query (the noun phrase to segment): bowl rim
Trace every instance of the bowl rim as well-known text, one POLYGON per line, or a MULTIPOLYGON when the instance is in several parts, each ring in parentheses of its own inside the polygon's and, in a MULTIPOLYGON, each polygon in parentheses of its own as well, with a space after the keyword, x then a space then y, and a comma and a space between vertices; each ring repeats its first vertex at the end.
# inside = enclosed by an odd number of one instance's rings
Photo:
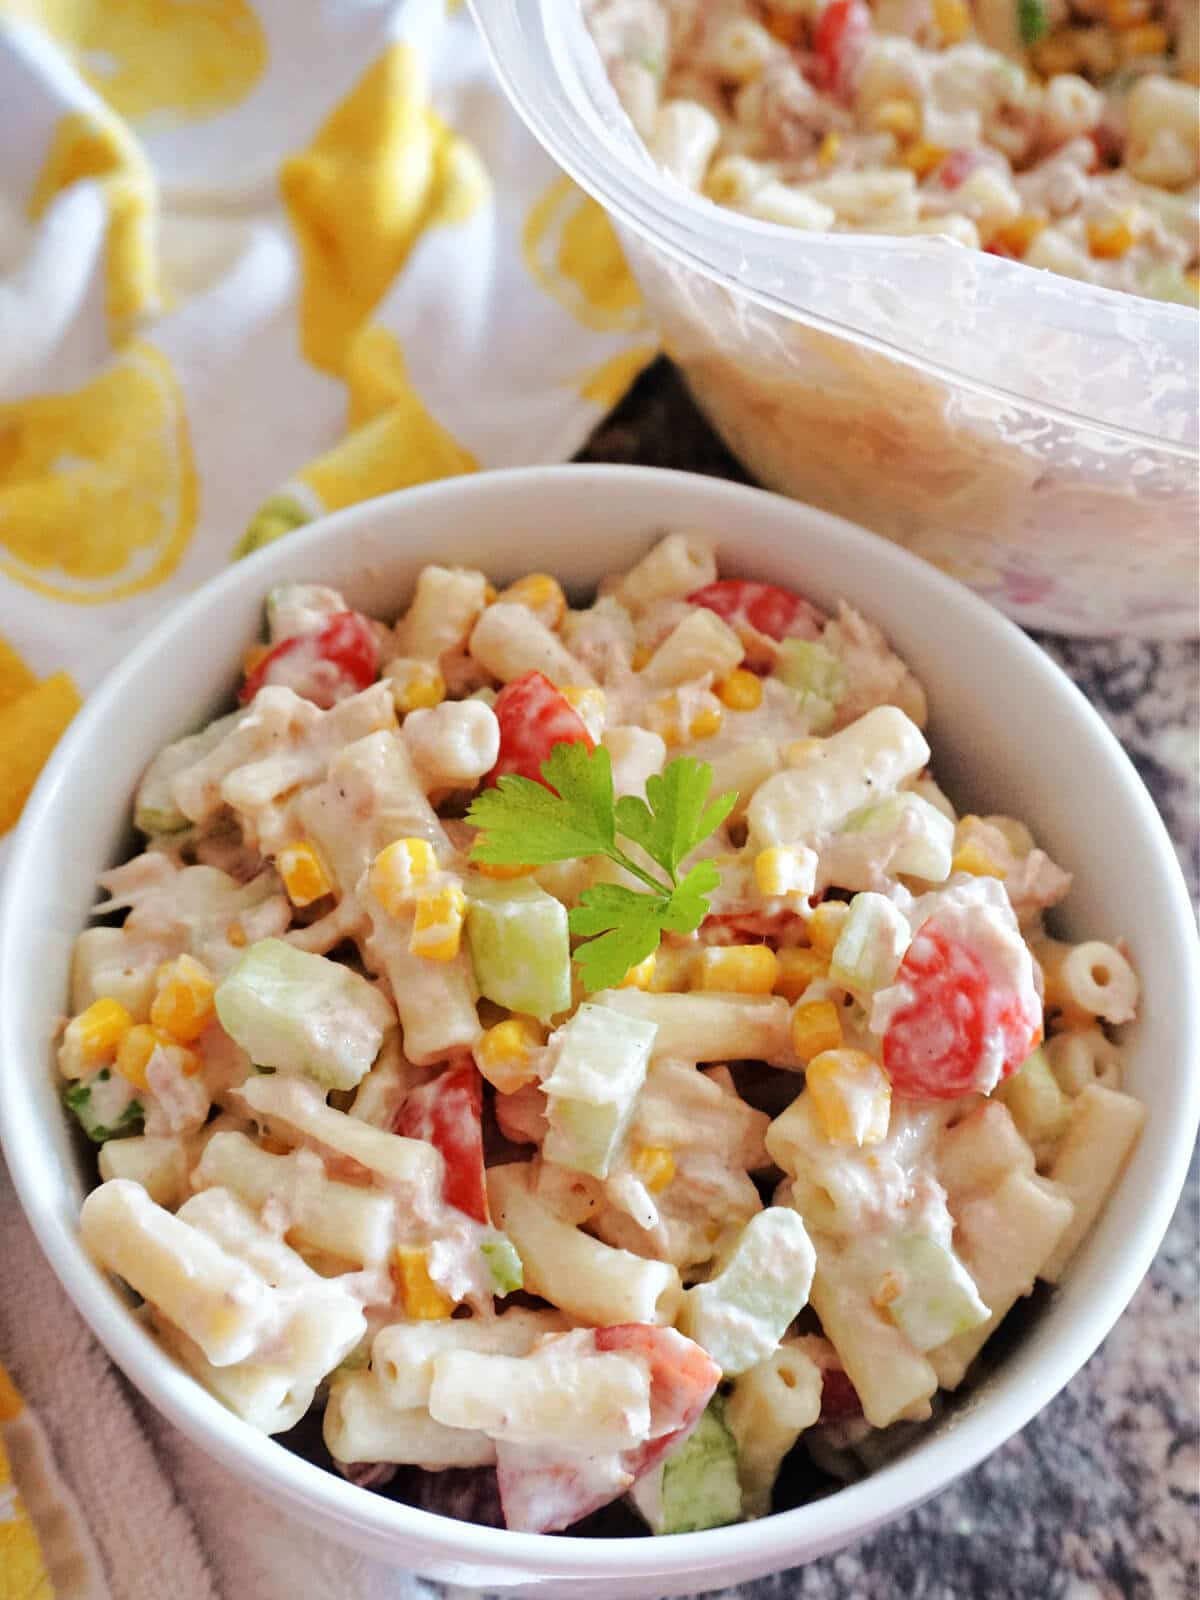
MULTIPOLYGON (((967 1407, 920 1445, 920 1474, 906 1456, 825 1498, 751 1522, 695 1533, 618 1540, 515 1532, 462 1522, 366 1491, 283 1447, 238 1419, 160 1349, 84 1251, 78 1236, 51 1205, 39 1168, 40 1119, 20 1095, 0 1095, 0 1142, 23 1209, 57 1277, 103 1347, 138 1389, 175 1425, 236 1475, 298 1508, 338 1524, 352 1543, 365 1534, 375 1549, 393 1540, 400 1561, 435 1559, 475 1562, 499 1571, 556 1578, 718 1576, 723 1564, 752 1552, 764 1569, 786 1567, 798 1549, 806 1560, 867 1533, 937 1493, 1010 1439, 1072 1379, 1110 1331, 1144 1277, 1173 1214, 1185 1178, 1200 1111, 1200 1075, 1191 1075, 1175 1120, 1169 1153, 1130 1242, 1083 1317, 1038 1357, 1035 1371, 1016 1395, 967 1407)), ((26 806, 9 861, 0 913, 0 976, 13 969, 17 945, 38 892, 38 863, 49 847, 47 818, 58 798, 73 785, 76 762, 102 727, 128 704, 129 689, 167 648, 177 631, 219 607, 224 595, 252 587, 269 588, 272 565, 302 566, 305 553, 338 541, 352 552, 354 529, 401 519, 411 527, 431 500, 457 499, 465 516, 493 495, 535 498, 542 486, 567 478, 583 496, 662 484, 678 508, 672 519, 686 526, 690 501, 703 500, 751 515, 765 498, 781 513, 835 537, 969 615, 984 651, 993 639, 1021 660, 1034 688, 1039 681, 1068 696, 1122 780, 1156 851, 1173 926, 1163 935, 1195 943, 1190 900, 1167 829, 1119 742, 1081 692, 1035 643, 979 597, 915 556, 847 521, 750 486, 690 473, 641 466, 564 465, 510 469, 449 479, 379 497, 318 519, 215 576, 171 610, 119 661, 87 701, 55 751, 26 806)), ((29 1046, 18 1036, 16 1007, 0 1003, 0 1060, 14 1059, 29 1046)), ((1200 1034, 1200 991, 1194 979, 1179 1001, 1179 1038, 1200 1034)))
MULTIPOLYGON (((602 146, 565 126, 538 103, 518 74, 535 69, 557 79, 561 62, 571 54, 562 33, 580 0, 467 0, 494 72, 520 119, 557 164, 606 211, 655 250, 791 323, 798 321, 840 339, 850 341, 984 399, 1032 411, 1073 429, 1191 463, 1200 462, 1200 444, 1133 427, 1107 417, 1095 417, 998 381, 977 377, 944 359, 920 353, 887 336, 795 304, 779 291, 773 244, 794 238, 795 229, 722 208, 722 223, 737 239, 737 249, 722 253, 713 242, 713 202, 660 175, 648 157, 641 163, 613 139, 602 146), (529 7, 536 6, 540 31, 529 25, 529 7)), ((1149 308, 1186 334, 1197 321, 1191 306, 1152 300, 1098 284, 1069 280, 1072 299, 1108 319, 1147 318, 1149 308)), ((918 255, 931 270, 944 260, 945 245, 934 239, 870 234, 870 247, 882 253, 918 255)), ((996 279, 1044 280, 1047 274, 1017 261, 987 256, 987 271, 996 279)), ((822 245, 849 253, 862 248, 863 234, 820 234, 822 245)))

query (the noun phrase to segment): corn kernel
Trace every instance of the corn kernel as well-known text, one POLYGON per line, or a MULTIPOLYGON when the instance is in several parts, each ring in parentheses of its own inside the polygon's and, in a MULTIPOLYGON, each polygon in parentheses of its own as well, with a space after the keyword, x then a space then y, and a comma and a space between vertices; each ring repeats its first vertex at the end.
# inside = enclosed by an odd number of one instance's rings
POLYGON ((228 926, 225 932, 225 936, 229 944, 235 948, 243 948, 248 944, 247 936, 240 922, 236 921, 228 926))
POLYGON ((672 1151, 666 1146, 642 1146, 635 1151, 632 1163, 634 1172, 651 1193, 659 1193, 669 1185, 675 1176, 675 1164, 672 1151))
POLYGON ((199 962, 186 954, 160 968, 157 992, 150 1009, 150 1022, 178 1042, 188 1044, 199 1038, 213 1018, 215 985, 207 969, 199 962))
POLYGON ((691 740, 701 740, 715 736, 721 728, 723 716, 720 706, 704 708, 692 718, 688 731, 691 740))
POLYGON ((950 45, 960 42, 967 36, 970 30, 970 13, 964 0, 934 0, 933 10, 936 22, 944 43, 950 45))
POLYGON ((633 653, 631 663, 634 671, 641 671, 648 663, 654 653, 654 648, 648 644, 643 643, 636 646, 633 653))
POLYGON ((474 1050, 474 1056, 481 1075, 502 1094, 512 1093, 536 1079, 537 1075, 533 1065, 534 1053, 545 1043, 546 1033, 533 1018, 513 1016, 484 1031, 474 1050))
POLYGON ((823 741, 819 737, 809 736, 789 742, 783 752, 785 761, 788 766, 795 766, 804 764, 814 750, 820 746, 823 741))
POLYGON ((700 986, 703 990, 752 994, 771 994, 779 971, 776 953, 765 945, 732 945, 706 948, 701 958, 700 986))
POLYGON ((836 133, 830 130, 823 138, 817 152, 818 164, 823 168, 831 168, 837 160, 841 147, 841 137, 836 133))
POLYGON ((828 974, 829 956, 812 948, 788 947, 777 952, 778 968, 774 991, 793 1002, 799 999, 814 980, 823 978, 828 974))
POLYGON ((755 878, 759 893, 768 897, 796 894, 806 896, 813 893, 817 860, 815 853, 806 847, 793 848, 776 846, 760 851, 754 861, 755 878))
POLYGON ((688 991, 691 987, 702 954, 696 944, 680 945, 671 945, 663 943, 656 954, 651 980, 651 991, 658 993, 672 992, 679 993, 688 991))
POLYGON ((473 868, 485 877, 497 881, 510 881, 527 875, 537 869, 532 865, 526 864, 497 864, 478 862, 471 862, 473 868))
POLYGON ((876 131, 892 133, 900 141, 916 138, 920 128, 920 118, 917 106, 910 99, 892 98, 883 101, 875 108, 872 119, 876 131))
POLYGON ((1086 229, 1089 251, 1093 257, 1099 259, 1117 259, 1125 255, 1135 242, 1135 236, 1127 216, 1108 223, 1089 222, 1086 229))
POLYGON ((163 1030, 149 1024, 136 1024, 125 1034, 118 1049, 115 1062, 116 1070, 136 1087, 145 1091, 148 1087, 146 1069, 155 1051, 161 1049, 171 1052, 184 1074, 190 1076, 200 1069, 199 1059, 193 1051, 185 1049, 163 1030))
POLYGON ((1038 71, 1046 78, 1073 71, 1080 63, 1080 51, 1074 35, 1061 33, 1038 42, 1033 48, 1033 59, 1038 71))
POLYGON ((648 956, 628 970, 618 987, 645 990, 650 989, 653 983, 656 967, 656 952, 651 952, 648 956))
POLYGON ((498 589, 489 581, 485 581, 484 597, 485 605, 489 606, 495 603, 498 598, 498 589))
POLYGON ((991 236, 989 244, 1019 258, 1024 256, 1034 241, 1048 224, 1047 219, 1033 214, 1022 214, 1010 222, 999 227, 991 236))
POLYGON ((938 167, 948 154, 947 148, 924 141, 917 141, 905 153, 903 157, 904 165, 914 172, 919 179, 924 179, 938 167))
POLYGON ((1122 30, 1141 24, 1148 18, 1150 11, 1149 0, 1107 0, 1106 10, 1108 22, 1113 29, 1122 30))
POLYGON ((405 714, 414 710, 434 708, 445 699, 446 687, 442 675, 433 663, 414 659, 393 661, 387 668, 394 701, 398 710, 405 714))
POLYGON ((64 1076, 75 1078, 83 1077, 92 1069, 113 1061, 122 1041, 133 1025, 133 1019, 127 1009, 118 1001, 105 997, 97 1000, 68 1023, 59 1052, 59 1065, 64 1076))
POLYGON ((298 841, 281 847, 276 856, 276 866, 292 904, 298 907, 307 906, 331 892, 333 885, 325 866, 313 845, 306 841, 298 841))
POLYGON ((780 43, 789 49, 796 48, 800 43, 805 20, 804 12, 799 11, 789 12, 781 11, 772 13, 765 21, 766 30, 780 43))
POLYGON ((411 837, 395 841, 383 849, 375 858, 369 871, 368 886, 373 896, 390 916, 400 916, 417 896, 419 889, 437 870, 436 854, 429 842, 421 838, 411 837))
POLYGON ((249 648, 242 657, 242 668, 243 676, 250 677, 258 668, 271 652, 271 647, 265 644, 258 644, 249 648))
POLYGON ((669 747, 714 736, 720 729, 723 713, 720 703, 714 696, 704 695, 704 701, 685 724, 683 703, 678 692, 672 692, 655 701, 649 708, 648 720, 653 730, 659 733, 669 747))
POLYGON ((862 1051, 838 1048, 819 1053, 807 1066, 806 1083, 817 1117, 826 1136, 832 1143, 859 1146, 878 1143, 886 1136, 890 1115, 891 1088, 888 1079, 874 1058, 862 1051))
POLYGON ((560 688, 560 692, 579 716, 594 742, 599 742, 604 729, 607 710, 607 696, 604 690, 598 687, 569 685, 560 688))
POLYGON ((466 896, 456 883, 417 898, 415 907, 414 924, 409 943, 410 952, 429 960, 448 962, 456 958, 460 949, 462 929, 466 912, 466 896))
POLYGON ((826 956, 832 955, 850 907, 843 901, 826 901, 814 908, 808 920, 807 929, 811 946, 826 956))
POLYGON ((967 873, 973 876, 985 876, 1003 879, 1006 875, 1005 871, 979 844, 969 840, 957 850, 952 858, 951 871, 967 873))
POLYGON ((757 709, 762 702, 763 690, 761 679, 746 669, 738 668, 715 686, 716 695, 727 708, 738 711, 751 711, 757 709))
POLYGON ((1156 22, 1147 22, 1128 28, 1119 34, 1119 49, 1122 60, 1127 61, 1143 57, 1167 55, 1169 47, 1169 35, 1165 26, 1156 22))
POLYGON ((553 629, 557 627, 565 614, 566 602, 562 588, 554 577, 543 573, 532 573, 521 578, 500 593, 498 598, 505 603, 519 604, 527 608, 548 628, 553 629))
POLYGON ((791 1033, 793 1047, 802 1060, 808 1062, 825 1052, 838 1049, 845 1043, 839 1007, 831 1000, 823 999, 799 1003, 792 1014, 791 1033))
POLYGON ((391 1274, 400 1294, 405 1311, 410 1318, 422 1320, 448 1319, 455 1308, 455 1304, 432 1279, 429 1273, 426 1252, 422 1250, 399 1247, 392 1253, 391 1274))

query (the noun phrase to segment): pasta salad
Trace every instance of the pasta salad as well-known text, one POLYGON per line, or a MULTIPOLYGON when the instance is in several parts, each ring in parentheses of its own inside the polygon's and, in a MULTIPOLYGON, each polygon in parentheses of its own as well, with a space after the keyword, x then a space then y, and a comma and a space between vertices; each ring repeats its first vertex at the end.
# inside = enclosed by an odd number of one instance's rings
POLYGON ((1175 0, 586 0, 588 20, 621 101, 661 167, 679 182, 750 216, 802 229, 938 235, 1074 278, 1194 306, 1200 294, 1197 259, 1200 242, 1200 37, 1195 6, 1175 0))
POLYGON ((656 1535, 757 1518, 785 1501, 784 1461, 852 1473, 907 1425, 928 1420, 1020 1297, 1061 1275, 1137 1142, 1143 1106, 1123 1091, 1116 1029, 1135 1016, 1139 981, 1117 945, 1056 941, 1042 922, 1071 884, 1017 819, 957 813, 931 774, 924 691, 875 626, 843 602, 833 616, 778 586, 720 576, 708 544, 674 532, 578 608, 549 574, 530 574, 497 593, 482 572, 428 565, 394 627, 360 614, 329 587, 287 584, 267 596, 267 641, 248 652, 236 708, 160 752, 140 781, 133 814, 145 848, 102 876, 101 920, 78 937, 58 1058, 66 1103, 97 1148, 100 1180, 81 1208, 85 1247, 143 1300, 138 1314, 183 1366, 249 1425, 275 1435, 320 1415, 323 1452, 351 1480, 447 1510, 528 1531, 563 1531, 620 1500, 656 1535))

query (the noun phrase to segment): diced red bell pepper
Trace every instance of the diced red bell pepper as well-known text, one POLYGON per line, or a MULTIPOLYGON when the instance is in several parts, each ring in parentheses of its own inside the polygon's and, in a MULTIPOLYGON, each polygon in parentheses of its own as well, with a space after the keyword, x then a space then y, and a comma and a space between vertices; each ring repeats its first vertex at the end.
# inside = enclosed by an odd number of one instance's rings
POLYGON ((822 1367, 822 1385, 819 1421, 823 1423, 835 1423, 845 1421, 862 1415, 861 1401, 847 1373, 839 1366, 822 1367))
POLYGON ((392 1131, 405 1137, 429 1141, 442 1155, 445 1169, 444 1196, 446 1202, 485 1226, 490 1221, 487 1201, 482 1128, 482 1079, 473 1062, 465 1061, 444 1071, 432 1081, 410 1090, 396 1115, 392 1131))
POLYGON ((833 0, 822 13, 817 25, 813 45, 815 57, 812 75, 815 85, 847 103, 852 99, 860 67, 871 33, 871 11, 865 0, 833 0))
POLYGON ((239 693, 240 703, 248 703, 263 686, 282 683, 324 709, 368 687, 378 676, 378 651, 375 632, 369 619, 354 611, 333 612, 316 632, 288 637, 275 646, 246 678, 239 693))
POLYGON ((546 785, 540 769, 556 744, 580 742, 592 751, 594 743, 579 715, 554 685, 539 671, 530 671, 504 687, 497 696, 493 709, 499 724, 500 741, 497 762, 483 783, 493 786, 501 776, 516 774, 546 785))
POLYGON ((761 635, 777 641, 790 637, 813 640, 819 637, 827 620, 823 614, 805 598, 778 586, 746 580, 719 580, 687 595, 688 602, 712 610, 738 634, 747 649, 746 666, 751 670, 768 671, 773 663, 769 657, 762 654, 761 635))
POLYGON ((938 169, 938 180, 947 191, 957 189, 978 163, 978 156, 970 149, 958 149, 950 152, 945 158, 938 169))
POLYGON ((896 984, 908 986, 913 999, 894 1014, 883 1039, 883 1064, 898 1094, 929 1099, 954 1099, 977 1088, 980 1064, 986 1049, 998 1030, 1003 1052, 1000 1079, 1010 1076, 1028 1056, 1042 1036, 1041 1018, 1031 1015, 1018 994, 991 981, 979 956, 965 944, 946 932, 932 918, 919 928, 897 972, 896 984))

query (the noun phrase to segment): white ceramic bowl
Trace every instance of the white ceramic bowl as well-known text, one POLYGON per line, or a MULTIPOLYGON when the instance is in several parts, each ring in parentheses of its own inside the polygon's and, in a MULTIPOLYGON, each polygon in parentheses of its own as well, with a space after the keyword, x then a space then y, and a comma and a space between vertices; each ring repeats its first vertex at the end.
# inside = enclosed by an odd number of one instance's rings
POLYGON ((595 1599, 689 1593, 793 1565, 845 1545, 936 1492, 1011 1436, 1067 1383, 1106 1335, 1143 1277, 1175 1206, 1200 1113, 1193 1043, 1200 1034, 1191 909, 1166 832, 1129 762, 1084 698, 1016 627, 932 568, 860 529, 782 498, 703 477, 629 468, 571 466, 470 476, 374 501, 292 534, 217 578, 167 618, 89 700, 42 777, 15 843, 0 922, 0 1126, 7 1160, 33 1228, 68 1293, 119 1366, 163 1413, 224 1465, 316 1526, 370 1554, 449 1582, 595 1599), (265 592, 277 582, 308 579, 341 587, 354 605, 390 617, 404 604, 418 569, 430 560, 478 564, 500 579, 544 568, 580 591, 637 557, 657 533, 679 526, 717 538, 725 570, 788 584, 828 605, 844 594, 883 626, 930 690, 932 744, 942 781, 960 805, 1007 812, 1032 822, 1048 851, 1077 874, 1064 919, 1074 934, 1126 938, 1145 985, 1142 1019, 1128 1030, 1128 1086, 1148 1103, 1146 1130, 1121 1185, 1062 1286, 1001 1365, 900 1460, 829 1499, 754 1523, 673 1538, 606 1541, 509 1533, 455 1522, 375 1496, 296 1456, 237 1420, 162 1353, 80 1248, 75 1224, 88 1178, 80 1168, 53 1082, 51 1038, 65 1002, 71 941, 86 922, 97 873, 128 850, 131 796, 139 773, 161 745, 191 729, 230 698, 242 652, 258 635, 265 592))

